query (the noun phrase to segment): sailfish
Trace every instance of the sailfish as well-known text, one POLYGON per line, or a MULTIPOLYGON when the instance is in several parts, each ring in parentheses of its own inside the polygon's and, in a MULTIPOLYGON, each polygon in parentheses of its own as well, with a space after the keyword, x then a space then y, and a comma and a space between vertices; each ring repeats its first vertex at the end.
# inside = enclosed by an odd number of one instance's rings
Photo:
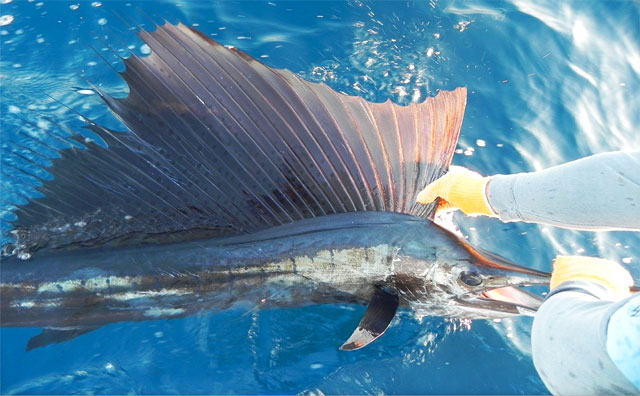
POLYGON ((27 350, 64 341, 113 322, 170 319, 237 306, 266 308, 325 303, 369 304, 360 322, 340 349, 353 350, 367 345, 384 333, 400 306, 424 315, 464 318, 495 318, 534 313, 543 299, 519 286, 548 284, 550 274, 514 264, 507 259, 474 246, 433 222, 436 204, 421 205, 414 202, 419 190, 446 172, 456 147, 466 107, 466 89, 461 87, 406 106, 369 102, 362 98, 339 93, 324 84, 306 81, 291 71, 271 68, 238 49, 228 48, 185 25, 165 22, 151 31, 142 29, 137 33, 152 51, 148 56, 129 55, 120 74, 129 87, 129 95, 118 99, 92 85, 93 89, 129 131, 117 132, 83 117, 87 127, 101 138, 92 140, 75 131, 50 136, 51 141, 63 140, 71 149, 41 141, 60 153, 48 170, 53 178, 41 181, 42 196, 16 208, 12 244, 4 246, 5 255, 0 266, 0 325, 12 327, 42 327, 43 331, 28 341, 27 350))

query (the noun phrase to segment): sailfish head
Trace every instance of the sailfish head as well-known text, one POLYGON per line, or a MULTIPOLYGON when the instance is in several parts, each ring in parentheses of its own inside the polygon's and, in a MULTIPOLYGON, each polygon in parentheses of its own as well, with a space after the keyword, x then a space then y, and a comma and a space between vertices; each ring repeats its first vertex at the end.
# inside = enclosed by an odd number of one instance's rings
POLYGON ((533 316, 543 301, 542 297, 522 288, 526 286, 541 285, 548 285, 550 278, 549 273, 517 265, 509 260, 496 254, 468 246, 464 246, 470 255, 470 260, 459 266, 455 279, 458 292, 452 299, 457 306, 462 316, 481 318, 498 318, 519 315, 533 316))
POLYGON ((488 319, 520 315, 534 315, 542 302, 542 297, 521 287, 549 284, 550 277, 549 273, 518 265, 503 257, 485 250, 474 247, 464 240, 445 230, 438 227, 440 232, 430 232, 429 241, 422 241, 420 251, 413 252, 402 270, 396 272, 396 288, 399 292, 400 299, 419 313, 450 317, 488 319), (434 240, 438 248, 434 249, 434 240))

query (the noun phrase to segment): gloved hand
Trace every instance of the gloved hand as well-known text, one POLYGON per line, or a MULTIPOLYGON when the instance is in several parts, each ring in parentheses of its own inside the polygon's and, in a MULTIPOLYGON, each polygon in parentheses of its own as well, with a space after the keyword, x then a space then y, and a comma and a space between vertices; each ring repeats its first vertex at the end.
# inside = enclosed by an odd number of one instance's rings
POLYGON ((630 287, 633 286, 633 280, 629 272, 619 264, 615 262, 601 258, 578 256, 557 256, 553 265, 553 270, 550 283, 550 290, 554 289, 564 282, 575 280, 583 280, 597 283, 607 288, 611 293, 613 297, 619 300, 630 296, 630 287))
POLYGON ((434 201, 440 196, 442 203, 438 206, 438 210, 452 209, 459 209, 467 215, 482 215, 496 217, 487 200, 486 195, 486 187, 491 177, 483 177, 479 174, 463 167, 455 166, 451 166, 448 172, 443 176, 430 184, 418 194, 417 202, 424 204, 430 203, 434 201))

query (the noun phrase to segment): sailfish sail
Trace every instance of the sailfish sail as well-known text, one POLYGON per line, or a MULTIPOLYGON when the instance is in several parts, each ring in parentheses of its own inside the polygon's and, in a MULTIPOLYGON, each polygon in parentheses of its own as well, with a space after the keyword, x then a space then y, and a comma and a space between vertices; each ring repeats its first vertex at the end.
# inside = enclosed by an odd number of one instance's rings
POLYGON ((44 180, 40 189, 44 196, 18 208, 14 233, 17 237, 14 253, 109 244, 154 243, 245 233, 306 218, 353 211, 396 211, 430 219, 435 207, 414 204, 418 190, 444 173, 453 155, 464 114, 467 91, 462 87, 419 103, 401 107, 391 102, 375 103, 336 92, 324 84, 307 82, 288 70, 272 69, 239 50, 229 49, 186 26, 166 23, 153 30, 138 33, 151 49, 150 56, 124 58, 125 71, 120 73, 131 89, 127 98, 117 99, 95 88, 114 114, 129 128, 130 133, 114 132, 89 121, 89 127, 107 143, 107 147, 85 142, 86 148, 63 149, 50 170, 53 180, 44 180))

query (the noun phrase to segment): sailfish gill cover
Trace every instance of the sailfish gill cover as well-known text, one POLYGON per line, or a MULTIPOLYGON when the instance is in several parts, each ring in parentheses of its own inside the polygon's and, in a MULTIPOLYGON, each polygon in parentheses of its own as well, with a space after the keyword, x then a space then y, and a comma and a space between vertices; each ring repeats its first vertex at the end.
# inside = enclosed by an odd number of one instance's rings
POLYGON ((272 69, 239 50, 227 48, 185 25, 165 23, 151 32, 142 30, 138 34, 152 50, 146 58, 133 55, 123 60, 126 68, 121 74, 130 87, 130 94, 121 100, 93 87, 119 119, 129 128, 130 133, 114 132, 85 118, 89 128, 107 142, 107 147, 88 141, 73 131, 66 139, 73 148, 60 150, 60 158, 53 160, 53 180, 43 180, 43 198, 35 198, 17 209, 13 233, 17 240, 4 251, 26 257, 38 250, 139 243, 160 243, 244 233, 308 218, 353 211, 394 211, 430 219, 435 208, 414 203, 418 190, 444 173, 454 152, 466 105, 466 89, 440 93, 422 103, 400 106, 391 102, 377 103, 335 92, 326 85, 307 82, 288 70, 272 69))

